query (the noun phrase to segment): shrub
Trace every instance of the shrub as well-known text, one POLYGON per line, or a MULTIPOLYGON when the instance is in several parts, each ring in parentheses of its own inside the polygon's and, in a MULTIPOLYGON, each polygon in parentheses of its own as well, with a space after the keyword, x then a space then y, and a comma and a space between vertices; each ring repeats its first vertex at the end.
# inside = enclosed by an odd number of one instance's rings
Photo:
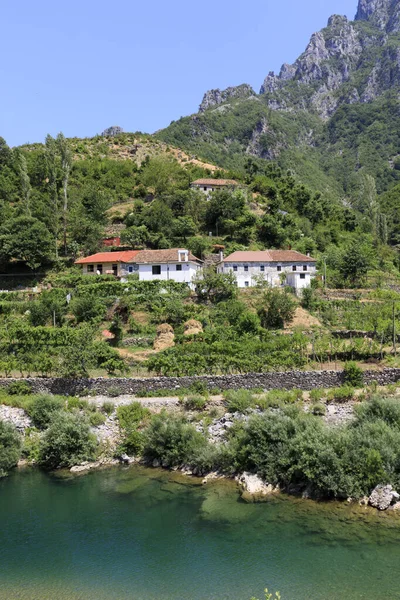
POLYGON ((225 398, 227 406, 229 412, 233 413, 238 412, 243 413, 247 411, 250 407, 254 406, 254 400, 253 396, 251 392, 247 390, 230 390, 225 393, 225 398))
POLYGON ((196 430, 194 426, 188 423, 184 418, 177 416, 163 414, 155 416, 146 432, 144 451, 146 458, 159 460, 163 465, 168 467, 179 466, 186 463, 190 464, 193 459, 207 446, 207 442, 204 436, 196 430))
POLYGON ((89 421, 91 426, 93 427, 97 427, 105 423, 106 418, 104 414, 98 411, 94 411, 96 412, 92 412, 89 416, 89 421))
POLYGON ((10 395, 18 395, 20 396, 27 395, 31 394, 32 390, 32 386, 27 382, 23 381, 14 381, 7 386, 7 393, 10 395))
POLYGON ((96 438, 91 434, 89 424, 81 415, 68 413, 58 412, 53 418, 50 426, 44 434, 40 443, 38 464, 47 469, 55 469, 61 467, 69 467, 94 458, 97 446, 96 438))
POLYGON ((363 378, 363 372, 361 368, 354 362, 347 362, 344 367, 344 379, 345 383, 351 386, 356 387, 362 387, 364 383, 363 378))
POLYGON ((310 393, 310 398, 312 402, 317 403, 323 399, 326 395, 325 391, 321 389, 312 389, 310 393))
POLYGON ((113 398, 123 395, 123 389, 117 386, 110 386, 107 391, 107 393, 109 396, 113 398))
POLYGON ((103 403, 101 409, 105 414, 110 415, 114 412, 115 408, 115 406, 113 402, 106 401, 104 402, 103 403))
POLYGON ((400 404, 398 400, 390 398, 391 399, 384 399, 377 396, 369 401, 356 407, 356 411, 357 423, 363 423, 367 421, 374 421, 378 419, 383 421, 390 426, 400 429, 400 404))
POLYGON ((328 394, 328 401, 335 401, 340 403, 349 401, 354 398, 354 388, 347 385, 332 389, 328 394))
POLYGON ((316 416, 324 416, 326 412, 326 407, 322 404, 313 404, 311 408, 311 413, 316 416))
POLYGON ((207 401, 203 396, 199 395, 195 395, 191 396, 188 396, 185 400, 185 408, 188 410, 193 410, 200 411, 204 409, 207 403, 207 401))
POLYGON ((28 413, 32 420, 35 426, 42 430, 47 428, 55 414, 63 410, 64 406, 64 402, 62 398, 56 396, 46 395, 39 395, 34 398, 28 409, 28 413))
POLYGON ((296 308, 296 303, 290 293, 285 290, 283 292, 275 288, 271 288, 265 292, 257 312, 263 328, 270 329, 282 329, 285 324, 289 323, 293 320, 296 308))
POLYGON ((148 419, 150 415, 150 411, 146 408, 142 406, 139 402, 133 402, 133 403, 126 405, 119 406, 117 409, 117 416, 119 421, 120 427, 128 431, 135 430, 143 421, 148 419))
POLYGON ((0 477, 5 476, 9 470, 16 466, 20 457, 21 451, 21 438, 14 426, 10 424, 0 420, 0 477))

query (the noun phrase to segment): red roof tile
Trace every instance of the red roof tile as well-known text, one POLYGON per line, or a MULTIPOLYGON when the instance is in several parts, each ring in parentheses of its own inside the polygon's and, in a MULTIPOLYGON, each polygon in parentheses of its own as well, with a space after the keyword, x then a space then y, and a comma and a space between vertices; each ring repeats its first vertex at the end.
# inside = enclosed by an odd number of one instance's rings
POLYGON ((199 179, 193 182, 192 181, 192 185, 203 186, 227 186, 231 185, 233 186, 237 186, 238 184, 237 182, 233 180, 223 179, 199 179))
POLYGON ((132 251, 108 252, 103 252, 79 259, 75 261, 75 264, 80 264, 109 263, 113 264, 121 262, 131 262, 140 251, 136 250, 132 251))
MULTIPOLYGON (((140 251, 136 257, 134 262, 137 264, 160 263, 164 263, 179 262, 179 251, 184 251, 184 249, 173 248, 175 249, 155 250, 146 250, 140 251)), ((188 260, 192 262, 202 262, 189 251, 188 254, 188 260)))
POLYGON ((263 251, 237 251, 225 258, 223 262, 275 262, 279 263, 284 262, 316 262, 316 259, 293 250, 267 250, 263 251))

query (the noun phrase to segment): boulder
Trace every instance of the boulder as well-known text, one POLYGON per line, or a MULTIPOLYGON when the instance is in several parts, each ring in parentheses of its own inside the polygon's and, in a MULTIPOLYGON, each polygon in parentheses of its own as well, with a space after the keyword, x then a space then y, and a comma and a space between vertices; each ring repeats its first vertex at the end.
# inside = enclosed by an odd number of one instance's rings
POLYGON ((279 488, 265 482, 257 475, 251 473, 246 472, 236 477, 236 478, 242 490, 242 498, 247 502, 254 502, 261 501, 272 495, 279 492, 279 488))
POLYGON ((371 494, 369 498, 369 503, 372 507, 376 508, 381 511, 387 510, 393 502, 393 501, 398 500, 399 496, 396 491, 394 491, 391 485, 378 485, 371 494))

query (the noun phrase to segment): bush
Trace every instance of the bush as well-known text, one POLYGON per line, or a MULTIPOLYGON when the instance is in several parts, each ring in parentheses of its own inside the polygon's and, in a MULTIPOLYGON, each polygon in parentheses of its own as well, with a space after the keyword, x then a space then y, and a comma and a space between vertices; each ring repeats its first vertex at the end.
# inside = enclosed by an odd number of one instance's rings
POLYGON ((0 477, 5 476, 9 470, 16 466, 21 454, 21 444, 22 446, 21 438, 14 426, 10 424, 0 420, 0 477))
POLYGON ((107 391, 107 393, 111 398, 115 398, 120 396, 123 395, 123 389, 117 386, 110 386, 107 391))
POLYGON ((347 385, 332 389, 328 394, 328 401, 335 401, 340 403, 350 401, 354 398, 354 388, 347 385))
POLYGON ((344 379, 345 383, 356 388, 357 387, 363 387, 364 383, 363 376, 363 372, 361 368, 354 362, 347 362, 344 367, 344 379))
POLYGON ((114 412, 115 408, 115 406, 113 402, 106 401, 104 402, 103 403, 101 409, 103 412, 109 416, 114 412))
POLYGON ((69 467, 94 459, 97 446, 96 438, 91 434, 89 425, 82 415, 60 412, 54 415, 50 426, 44 434, 40 443, 38 464, 47 469, 54 469, 62 467, 69 467))
POLYGON ((89 421, 91 426, 93 427, 97 427, 105 423, 106 418, 104 414, 98 411, 94 411, 96 412, 92 412, 89 416, 89 421))
POLYGON ((60 397, 48 395, 39 395, 34 398, 28 409, 28 413, 32 420, 35 426, 42 430, 48 427, 53 417, 58 413, 64 409, 64 400, 60 397))
POLYGON ((7 387, 7 394, 10 395, 16 395, 20 396, 27 395, 31 394, 32 390, 32 386, 27 382, 23 381, 17 381, 10 383, 7 387))
POLYGON ((169 467, 179 466, 183 464, 190 464, 195 458, 207 445, 205 437, 183 418, 179 416, 161 414, 154 417, 150 425, 145 434, 144 455, 151 460, 158 459, 164 467, 169 467))
POLYGON ((325 391, 321 389, 312 389, 310 393, 310 398, 312 402, 317 403, 323 399, 326 395, 325 391))
POLYGON ((247 390, 229 390, 224 394, 227 406, 229 412, 233 413, 237 412, 244 413, 255 404, 253 396, 251 392, 247 390))
POLYGON ((199 411, 204 410, 205 407, 207 403, 207 401, 203 396, 199 395, 194 395, 192 396, 188 396, 185 400, 185 408, 188 410, 192 410, 199 411))
POLYGON ((258 309, 258 315, 260 319, 262 327, 269 329, 280 329, 284 328, 285 324, 289 323, 293 320, 296 308, 296 302, 288 291, 282 291, 276 288, 271 288, 265 292, 258 309))
POLYGON ((133 402, 133 403, 126 405, 119 406, 117 409, 117 416, 119 421, 120 427, 128 431, 136 429, 144 420, 148 420, 150 416, 150 411, 146 408, 142 406, 139 402, 133 402))
POLYGON ((311 413, 316 416, 324 416, 326 412, 326 407, 322 404, 313 404, 311 408, 311 413))

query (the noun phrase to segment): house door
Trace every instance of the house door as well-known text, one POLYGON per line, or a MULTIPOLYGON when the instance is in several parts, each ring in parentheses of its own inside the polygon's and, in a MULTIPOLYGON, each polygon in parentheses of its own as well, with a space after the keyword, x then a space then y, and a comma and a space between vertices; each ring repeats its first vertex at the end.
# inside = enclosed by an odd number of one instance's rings
POLYGON ((118 266, 117 264, 113 264, 112 267, 113 275, 116 276, 118 275, 118 266))

